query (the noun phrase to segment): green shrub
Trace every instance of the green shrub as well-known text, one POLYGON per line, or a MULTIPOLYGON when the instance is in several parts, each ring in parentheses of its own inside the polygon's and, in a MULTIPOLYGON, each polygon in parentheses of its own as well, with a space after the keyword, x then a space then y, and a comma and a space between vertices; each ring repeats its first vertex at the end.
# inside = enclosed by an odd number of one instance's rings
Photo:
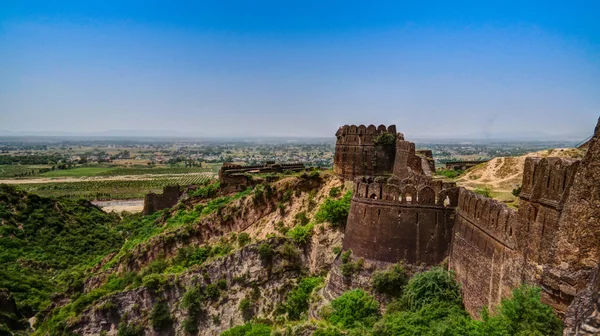
POLYGON ((168 264, 167 263, 164 259, 160 258, 160 259, 153 260, 145 269, 142 273, 143 277, 144 275, 153 274, 158 274, 162 273, 168 268, 168 264))
POLYGON ((460 286, 454 279, 454 273, 435 266, 431 270, 414 275, 408 282, 402 296, 402 300, 406 307, 412 311, 416 311, 420 309, 425 305, 434 304, 438 302, 445 302, 462 307, 462 300, 460 286))
POLYGON ((152 311, 150 315, 150 321, 153 328, 157 331, 165 330, 171 326, 173 322, 173 320, 171 316, 169 307, 165 301, 158 301, 154 306, 152 311))
POLYGON ((151 274, 146 276, 145 276, 142 281, 143 286, 147 287, 148 289, 152 291, 157 292, 163 289, 167 284, 167 279, 164 275, 160 274, 151 274))
POLYGON ((291 189, 287 189, 284 193, 282 197, 282 201, 283 203, 287 203, 290 202, 292 194, 292 190, 291 189))
POLYGON ((272 331, 271 327, 267 325, 259 323, 252 323, 250 322, 243 325, 234 327, 222 333, 221 332, 221 336, 270 336, 272 331))
POLYGON ((252 301, 247 297, 246 297, 241 300, 239 304, 239 308, 242 314, 242 315, 245 319, 249 319, 253 314, 252 305, 252 301))
POLYGON ((371 295, 360 289, 354 289, 346 292, 339 297, 332 301, 331 305, 332 311, 327 317, 328 321, 337 326, 348 328, 353 327, 358 323, 367 326, 371 326, 379 318, 379 307, 378 303, 371 295))
POLYGON ((262 243, 258 248, 258 253, 261 260, 265 262, 269 262, 271 261, 274 254, 274 250, 272 246, 268 243, 262 243))
POLYGON ((288 231, 286 235, 288 237, 297 244, 302 245, 306 245, 310 240, 313 234, 314 224, 310 223, 304 226, 300 225, 297 225, 288 231))
POLYGON ((300 280, 297 287, 289 293, 283 305, 286 313, 287 313, 290 320, 298 320, 304 312, 306 312, 308 308, 309 298, 314 288, 315 288, 324 282, 322 277, 308 277, 300 280))
POLYGON ((345 226, 348 214, 350 208, 350 204, 352 196, 352 192, 348 191, 342 198, 338 199, 327 198, 322 204, 317 212, 315 216, 315 220, 317 223, 328 222, 334 227, 339 226, 345 226))
POLYGON ((332 327, 328 327, 324 328, 320 328, 316 329, 312 335, 313 336, 342 336, 346 335, 339 330, 339 329, 332 327))
POLYGON ((246 245, 251 241, 250 237, 248 233, 243 232, 239 234, 237 238, 239 246, 242 247, 246 245))
POLYGON ((198 189, 190 193, 190 196, 194 197, 205 198, 211 198, 217 195, 218 192, 220 187, 220 182, 216 182, 198 189))
POLYGON ((445 176, 445 177, 453 179, 458 177, 464 172, 461 170, 445 169, 441 169, 437 171, 436 172, 437 175, 445 176))
POLYGON ((520 194, 522 189, 522 186, 518 186, 518 187, 512 190, 512 195, 516 197, 519 197, 520 194))
POLYGON ((340 187, 333 187, 329 192, 329 197, 334 198, 338 197, 339 196, 341 192, 340 187))
POLYGON ((216 284, 211 284, 207 285, 204 291, 205 297, 206 297, 213 300, 217 299, 220 295, 220 290, 217 284, 215 283, 216 284))
POLYGON ((477 188, 473 191, 478 194, 482 195, 486 197, 491 198, 492 192, 492 191, 491 187, 487 186, 486 187, 478 188, 477 188))
POLYGON ((145 335, 145 332, 143 326, 136 324, 131 324, 122 321, 119 325, 117 332, 117 336, 141 336, 145 335))
POLYGON ((358 259, 354 262, 351 261, 352 250, 350 249, 341 254, 341 260, 340 271, 344 277, 348 278, 355 273, 361 270, 364 262, 363 258, 358 259))
POLYGON ((392 296, 397 296, 401 295, 403 290, 407 283, 409 278, 406 272, 401 264, 396 264, 383 271, 378 271, 372 274, 372 286, 376 292, 386 294, 392 296))
POLYGON ((296 246, 290 242, 286 242, 277 249, 277 253, 284 259, 290 262, 294 262, 298 261, 299 257, 299 252, 296 246))
POLYGON ((562 322, 555 314, 550 306, 543 304, 540 299, 542 290, 538 287, 533 287, 524 285, 513 291, 512 297, 503 299, 496 315, 491 317, 485 310, 482 315, 482 322, 480 328, 481 334, 497 336, 504 335, 540 335, 557 336, 562 335, 562 322))
POLYGON ((387 145, 385 146, 394 145, 395 143, 395 137, 393 134, 389 133, 382 133, 374 139, 374 143, 377 145, 387 145))
POLYGON ((405 336, 420 335, 436 336, 440 335, 455 336, 476 336, 474 325, 468 314, 462 307, 450 302, 437 302, 422 306, 422 308, 416 311, 402 311, 386 315, 378 322, 373 326, 373 335, 384 336, 394 336, 401 335, 405 336))
POLYGON ((221 279, 217 281, 217 285, 219 289, 224 290, 228 289, 227 288, 227 280, 225 279, 221 279))
POLYGON ((306 214, 307 213, 303 211, 298 213, 297 213, 294 218, 294 222, 296 225, 300 225, 303 226, 308 224, 310 220, 309 219, 306 214))

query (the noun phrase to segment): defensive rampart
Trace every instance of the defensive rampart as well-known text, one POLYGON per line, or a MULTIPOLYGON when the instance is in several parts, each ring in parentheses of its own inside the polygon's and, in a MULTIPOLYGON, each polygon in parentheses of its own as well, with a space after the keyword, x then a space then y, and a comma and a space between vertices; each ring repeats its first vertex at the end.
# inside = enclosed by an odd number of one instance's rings
POLYGON ((521 282, 523 257, 518 248, 518 219, 517 212, 503 204, 468 190, 461 188, 460 191, 450 255, 450 268, 455 271, 457 279, 462 285, 465 306, 468 311, 476 315, 484 307, 492 307, 521 282))
POLYGON ((574 181, 581 164, 580 160, 557 158, 528 158, 525 163, 518 212, 496 201, 464 189, 460 191, 450 257, 450 267, 456 272, 457 280, 462 283, 466 308, 475 315, 484 307, 492 308, 499 303, 501 298, 510 294, 511 290, 523 283, 537 284, 543 288, 542 300, 554 307, 559 314, 564 315, 576 294, 584 288, 587 281, 576 274, 552 273, 556 251, 560 246, 558 239, 561 235, 568 234, 565 230, 568 224, 561 228, 561 222, 570 223, 574 218, 565 214, 564 210, 574 185, 574 181))
POLYGON ((413 264, 423 264, 431 265, 439 263, 447 256, 454 216, 454 211, 452 207, 456 205, 457 191, 454 184, 446 184, 439 181, 429 181, 419 184, 408 183, 419 180, 410 180, 397 184, 389 183, 385 180, 377 182, 371 178, 360 178, 355 181, 354 190, 343 246, 344 250, 352 249, 354 256, 372 260, 394 263, 400 260, 413 264))
POLYGON ((167 186, 163 188, 163 193, 161 194, 149 193, 145 195, 144 202, 143 215, 149 215, 155 212, 163 209, 172 207, 177 204, 178 200, 181 195, 180 187, 178 186, 167 186))
POLYGON ((403 138, 402 133, 397 133, 395 125, 391 125, 387 127, 383 125, 376 127, 373 124, 367 127, 363 125, 357 126, 354 125, 350 126, 346 125, 339 128, 336 134, 337 139, 334 160, 334 172, 345 179, 352 180, 356 177, 368 175, 374 176, 383 175, 391 175, 394 163, 395 153, 395 148, 394 143, 397 138, 403 138))
MULTIPOLYGON (((354 190, 343 245, 344 250, 352 249, 354 257, 362 257, 378 264, 402 261, 412 264, 435 265, 449 254, 449 267, 455 271, 457 280, 461 283, 466 309, 477 316, 483 307, 493 308, 522 283, 542 286, 542 301, 549 304, 565 319, 565 335, 600 334, 600 146, 600 121, 583 160, 556 158, 526 158, 518 210, 474 192, 432 179, 429 152, 416 152, 414 144, 404 140, 403 134, 384 128, 345 126, 338 130, 334 171, 344 178, 354 177, 354 190), (373 145, 375 134, 392 134, 396 134, 394 144, 384 148, 373 145), (359 152, 350 152, 352 147, 360 148, 359 152)), ((330 282, 328 288, 341 289, 341 284, 330 282)))

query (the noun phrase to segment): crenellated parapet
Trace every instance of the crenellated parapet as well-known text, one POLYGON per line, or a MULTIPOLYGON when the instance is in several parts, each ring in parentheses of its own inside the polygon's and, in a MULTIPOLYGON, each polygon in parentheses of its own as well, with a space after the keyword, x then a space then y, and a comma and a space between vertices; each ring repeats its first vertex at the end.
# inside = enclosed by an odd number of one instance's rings
POLYGON ((342 145, 359 146, 372 146, 377 145, 377 139, 383 134, 389 134, 395 137, 398 136, 403 137, 402 133, 397 133, 395 124, 387 127, 383 125, 376 126, 372 125, 367 126, 363 125, 358 126, 354 125, 345 125, 340 127, 336 133, 337 140, 336 144, 342 145))
POLYGON ((396 139, 404 137, 401 133, 397 133, 395 125, 386 126, 382 125, 378 127, 371 125, 367 127, 363 125, 358 126, 354 125, 350 126, 346 125, 339 128, 335 135, 337 139, 334 160, 334 172, 344 179, 351 180, 357 176, 374 175, 391 175, 393 168, 395 156, 395 145, 396 139))
POLYGON ((538 158, 534 157, 526 159, 524 167, 523 179, 521 188, 520 198, 532 202, 537 202, 558 209, 562 209, 571 186, 573 182, 574 175, 581 160, 552 157, 548 158, 538 158))
POLYGON ((517 211, 498 201, 484 196, 469 190, 461 188, 458 199, 458 205, 456 210, 457 216, 466 221, 471 225, 475 226, 492 239, 512 249, 517 249, 517 234, 518 226, 517 211))
POLYGON ((456 184, 452 183, 444 182, 440 180, 422 179, 406 179, 401 181, 391 178, 387 180, 380 180, 376 178, 365 177, 355 179, 354 188, 354 197, 364 199, 379 200, 396 204, 411 205, 420 205, 450 207, 456 206, 458 198, 458 192, 455 192, 456 184))

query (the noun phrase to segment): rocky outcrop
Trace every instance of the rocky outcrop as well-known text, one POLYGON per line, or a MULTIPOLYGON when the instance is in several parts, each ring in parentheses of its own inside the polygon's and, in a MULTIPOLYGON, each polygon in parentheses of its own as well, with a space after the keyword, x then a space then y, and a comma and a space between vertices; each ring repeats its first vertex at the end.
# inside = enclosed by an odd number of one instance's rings
MULTIPOLYGON (((108 296, 85 311, 69 329, 77 335, 116 335, 120 323, 143 326, 147 335, 183 335, 184 321, 190 318, 188 311, 182 306, 181 301, 187 291, 195 287, 205 288, 210 284, 215 284, 221 280, 225 280, 228 288, 221 290, 219 298, 205 299, 196 318, 199 335, 216 335, 233 326, 242 324, 251 317, 269 318, 273 317, 278 304, 283 301, 302 273, 302 265, 307 264, 307 257, 298 250, 297 259, 293 260, 276 252, 270 260, 262 259, 258 250, 262 243, 247 246, 229 255, 216 260, 206 265, 182 274, 169 276, 164 286, 160 290, 143 287, 108 296), (157 330, 152 329, 151 312, 159 302, 168 306, 171 322, 165 329, 157 330), (240 311, 240 301, 248 298, 251 302, 250 311, 240 311)), ((272 238, 266 241, 277 252, 288 240, 281 238, 272 238)))

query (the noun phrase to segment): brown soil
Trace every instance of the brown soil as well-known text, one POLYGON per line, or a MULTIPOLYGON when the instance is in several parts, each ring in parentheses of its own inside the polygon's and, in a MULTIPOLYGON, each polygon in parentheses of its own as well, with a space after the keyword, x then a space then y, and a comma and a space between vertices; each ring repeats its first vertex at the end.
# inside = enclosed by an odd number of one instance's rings
POLYGON ((498 157, 470 169, 456 181, 458 185, 469 189, 473 189, 483 187, 490 187, 495 193, 509 193, 521 184, 525 159, 528 157, 550 157, 579 158, 583 157, 584 151, 574 148, 562 148, 560 149, 550 149, 515 157, 498 157))

